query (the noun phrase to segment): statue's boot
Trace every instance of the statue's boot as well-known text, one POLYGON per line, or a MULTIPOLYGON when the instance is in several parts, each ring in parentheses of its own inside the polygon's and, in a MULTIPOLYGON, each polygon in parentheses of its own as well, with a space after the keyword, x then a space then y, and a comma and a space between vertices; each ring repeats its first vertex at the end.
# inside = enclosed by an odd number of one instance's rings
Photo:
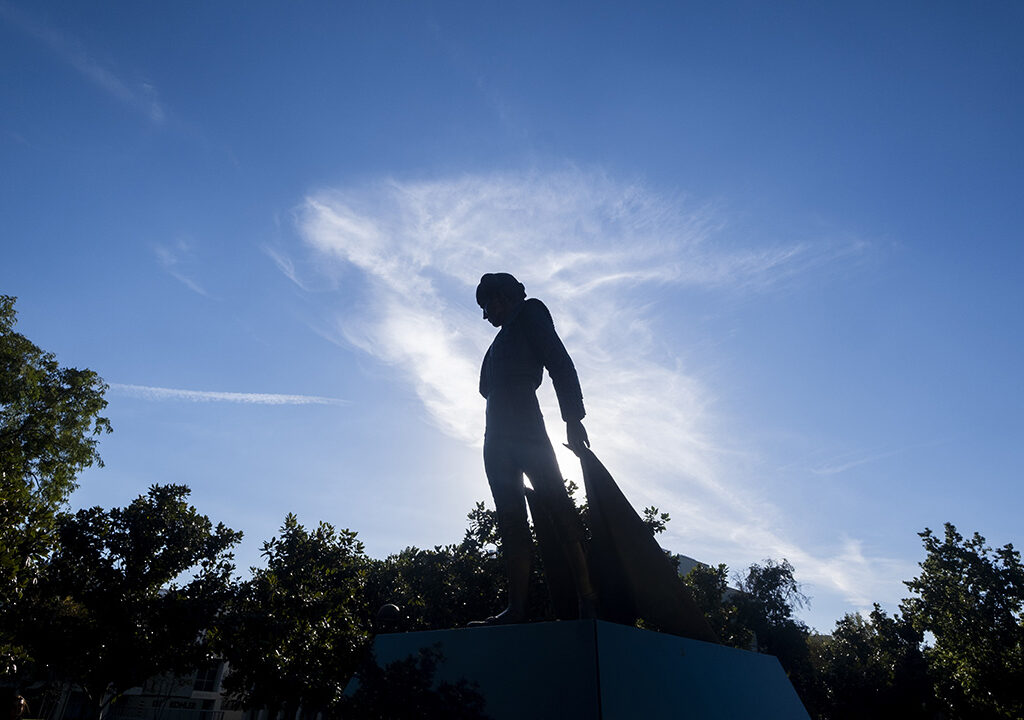
POLYGON ((527 607, 531 561, 531 555, 528 549, 509 553, 507 557, 508 591, 508 607, 497 615, 488 617, 484 620, 470 622, 468 626, 477 626, 524 623, 527 618, 527 607))

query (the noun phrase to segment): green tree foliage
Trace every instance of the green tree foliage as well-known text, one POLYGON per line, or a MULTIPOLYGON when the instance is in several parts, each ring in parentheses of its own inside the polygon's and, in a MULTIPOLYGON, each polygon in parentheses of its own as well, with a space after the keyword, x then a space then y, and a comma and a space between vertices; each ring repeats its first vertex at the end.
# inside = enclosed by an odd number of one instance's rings
POLYGON ((77 475, 85 468, 100 463, 97 446, 99 436, 110 430, 109 421, 100 415, 106 405, 103 394, 107 387, 93 371, 60 367, 53 354, 45 352, 15 330, 15 298, 0 295, 0 654, 11 640, 2 629, 11 627, 12 604, 34 576, 34 568, 47 554, 53 542, 56 516, 76 486, 77 475))
MULTIPOLYGON (((471 621, 481 619, 500 611, 505 587, 505 569, 494 513, 478 502, 468 515, 469 527, 460 543, 427 550, 410 547, 383 560, 372 561, 367 588, 371 611, 389 602, 398 605, 404 614, 404 630, 423 630, 462 627, 471 621)), ((530 596, 536 605, 538 593, 534 592, 530 596)), ((538 572, 534 562, 534 576, 538 572)))
POLYGON ((921 566, 921 575, 905 584, 917 596, 903 601, 902 610, 918 631, 930 633, 935 642, 924 650, 935 683, 935 691, 949 716, 955 718, 1024 718, 1024 570, 1019 553, 1010 543, 994 551, 978 533, 967 540, 948 522, 941 538, 928 529, 921 533, 927 555, 921 566))
POLYGON ((374 561, 371 568, 370 601, 378 607, 387 603, 399 605, 405 617, 402 630, 420 630, 462 627, 472 620, 478 620, 498 612, 504 589, 504 573, 495 557, 471 553, 463 544, 425 550, 411 547, 382 561, 374 561))
POLYGON ((794 616, 795 610, 809 603, 794 576, 794 567, 784 558, 781 563, 768 559, 762 564, 752 564, 744 577, 738 579, 739 594, 735 598, 738 623, 752 631, 757 650, 777 657, 806 705, 816 705, 817 688, 808 645, 809 628, 794 616))
POLYGON ((897 717, 909 720, 934 718, 937 710, 922 648, 923 635, 902 615, 889 616, 876 604, 867 619, 859 614, 849 614, 837 622, 832 636, 813 636, 810 640, 812 660, 820 688, 819 717, 825 720, 858 720, 862 718, 897 717))
POLYGON ((761 630, 766 639, 758 639, 759 645, 770 642, 771 630, 795 624, 803 624, 794 619, 794 610, 807 606, 808 598, 802 592, 794 576, 794 567, 785 558, 781 563, 769 559, 764 561, 763 565, 753 564, 749 567, 746 575, 739 578, 739 590, 743 593, 742 602, 751 626, 756 631, 761 630))
POLYGON ((727 587, 728 568, 724 564, 713 567, 698 564, 683 578, 721 643, 733 647, 770 654, 777 657, 806 706, 813 708, 818 705, 819 688, 811 658, 808 642, 811 636, 809 628, 794 616, 795 610, 806 605, 808 601, 794 577, 794 568, 786 559, 781 562, 767 560, 762 564, 752 564, 744 576, 736 577, 738 589, 727 587))
POLYGON ((671 519, 669 513, 660 512, 656 506, 651 506, 643 509, 643 522, 651 531, 655 535, 663 533, 667 528, 667 524, 671 519))
MULTIPOLYGON (((367 587, 371 609, 392 602, 403 610, 405 630, 424 630, 462 627, 474 620, 480 620, 501 611, 505 604, 506 570, 494 512, 479 502, 468 515, 469 527, 460 543, 426 550, 411 547, 382 561, 372 561, 367 587)), ((554 619, 543 562, 535 542, 531 571, 528 615, 533 621, 554 619)), ((652 507, 644 511, 648 522, 656 532, 662 531, 670 516, 652 507)), ((572 498, 577 486, 570 482, 567 488, 572 498)), ((585 524, 586 505, 578 509, 585 524)))
POLYGON ((728 567, 723 564, 713 567, 702 564, 698 564, 684 577, 684 581, 689 587, 697 604, 701 609, 721 643, 733 647, 750 650, 754 637, 753 631, 742 622, 737 602, 737 592, 727 587, 728 567))
POLYGON ((179 485, 154 486, 127 507, 105 511, 97 507, 58 517, 58 542, 26 596, 18 626, 19 638, 34 659, 37 674, 50 680, 77 683, 86 691, 99 713, 127 689, 142 684, 147 678, 164 673, 186 673, 211 659, 205 630, 231 595, 232 549, 242 535, 220 524, 216 526, 187 502, 189 488, 179 485))
POLYGON ((264 543, 262 553, 268 562, 266 568, 252 568, 252 578, 238 586, 236 597, 219 622, 217 647, 233 669, 224 682, 224 688, 248 708, 283 710, 289 718, 300 705, 305 712, 336 713, 345 685, 364 658, 369 631, 363 585, 368 561, 354 531, 336 529, 324 522, 311 531, 302 526, 294 515, 288 514, 278 536, 264 543))

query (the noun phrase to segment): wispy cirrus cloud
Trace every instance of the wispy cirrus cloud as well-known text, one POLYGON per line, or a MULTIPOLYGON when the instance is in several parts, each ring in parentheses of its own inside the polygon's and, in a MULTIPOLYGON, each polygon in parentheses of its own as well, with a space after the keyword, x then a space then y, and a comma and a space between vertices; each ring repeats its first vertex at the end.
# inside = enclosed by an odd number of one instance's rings
POLYGON ((195 255, 190 243, 181 238, 172 244, 166 245, 156 244, 153 248, 154 253, 162 268, 181 283, 194 292, 205 297, 210 297, 209 293, 194 277, 195 255))
POLYGON ((271 259, 283 275, 306 291, 310 288, 304 285, 298 273, 293 259, 279 250, 266 245, 263 249, 264 253, 271 259))
MULTIPOLYGON (((652 308, 655 295, 670 304, 679 292, 764 293, 859 250, 855 243, 722 240, 727 224, 714 208, 689 205, 684 197, 657 193, 640 183, 618 182, 603 173, 574 169, 560 172, 478 175, 428 182, 383 181, 371 186, 326 190, 308 196, 297 212, 298 231, 323 273, 355 272, 366 291, 357 311, 338 315, 332 337, 397 368, 417 392, 429 417, 451 437, 478 445, 483 432, 482 403, 477 391, 479 361, 495 332, 481 318, 473 300, 475 286, 482 272, 510 271, 552 308, 556 324, 579 369, 588 408, 587 425, 598 452, 636 504, 656 503, 676 518, 670 529, 680 547, 713 547, 722 555, 747 558, 787 557, 799 564, 802 576, 861 600, 866 575, 885 562, 871 557, 855 564, 859 548, 853 541, 832 556, 799 548, 776 528, 783 511, 766 501, 750 479, 731 475, 724 460, 737 450, 713 417, 714 393, 685 365, 685 348, 671 346, 652 308)), ((542 389, 542 404, 548 417, 559 417, 550 390, 542 389)), ((302 287, 293 263, 280 269, 302 287)), ((572 478, 572 457, 562 454, 562 468, 572 478)))
POLYGON ((890 458, 912 450, 940 445, 948 441, 944 439, 936 439, 890 449, 880 449, 868 451, 849 452, 809 466, 808 468, 811 473, 818 476, 831 476, 840 474, 857 467, 890 458))
POLYGON ((342 406, 350 404, 347 400, 318 396, 265 393, 247 393, 216 391, 203 391, 114 383, 109 383, 110 389, 116 392, 140 399, 159 401, 168 400, 194 402, 221 402, 266 405, 333 405, 342 406))
POLYGON ((810 472, 819 476, 830 476, 840 474, 854 468, 888 458, 897 455, 901 450, 895 450, 884 452, 867 455, 855 456, 848 455, 830 463, 820 465, 810 468, 810 472))
POLYGON ((49 50, 99 89, 129 108, 144 115, 155 124, 162 124, 166 118, 165 108, 154 85, 146 80, 127 81, 108 64, 100 61, 76 38, 35 18, 23 10, 2 1, 0 5, 0 16, 46 46, 49 50))

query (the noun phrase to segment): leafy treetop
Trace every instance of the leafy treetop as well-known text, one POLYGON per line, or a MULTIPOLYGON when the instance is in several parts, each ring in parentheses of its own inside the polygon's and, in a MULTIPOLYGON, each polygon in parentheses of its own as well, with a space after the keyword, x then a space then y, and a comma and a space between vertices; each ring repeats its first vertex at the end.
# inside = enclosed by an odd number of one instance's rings
MULTIPOLYGON (((0 619, 11 612, 12 606, 35 577, 36 570, 53 545, 56 516, 76 486, 78 474, 87 467, 101 463, 97 448, 99 436, 110 431, 110 423, 100 414, 107 405, 103 395, 107 387, 94 371, 61 367, 53 354, 43 351, 15 329, 15 298, 0 294, 0 619)), ((11 643, 9 619, 0 623, 0 654, 11 668, 18 652, 11 643)))

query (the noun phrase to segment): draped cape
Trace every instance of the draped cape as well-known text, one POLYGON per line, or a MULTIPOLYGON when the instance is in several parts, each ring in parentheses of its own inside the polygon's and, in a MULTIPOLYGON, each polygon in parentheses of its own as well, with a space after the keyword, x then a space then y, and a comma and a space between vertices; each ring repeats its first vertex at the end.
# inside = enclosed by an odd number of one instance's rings
MULTIPOLYGON (((604 466, 590 449, 580 448, 575 451, 581 462, 588 505, 587 520, 590 536, 586 547, 591 578, 599 597, 600 619, 631 625, 639 618, 660 631, 699 640, 717 642, 716 637, 673 564, 604 466)), ((561 551, 551 520, 532 492, 527 492, 528 499, 555 614, 561 619, 571 619, 577 616, 575 592, 568 567, 561 551)))

